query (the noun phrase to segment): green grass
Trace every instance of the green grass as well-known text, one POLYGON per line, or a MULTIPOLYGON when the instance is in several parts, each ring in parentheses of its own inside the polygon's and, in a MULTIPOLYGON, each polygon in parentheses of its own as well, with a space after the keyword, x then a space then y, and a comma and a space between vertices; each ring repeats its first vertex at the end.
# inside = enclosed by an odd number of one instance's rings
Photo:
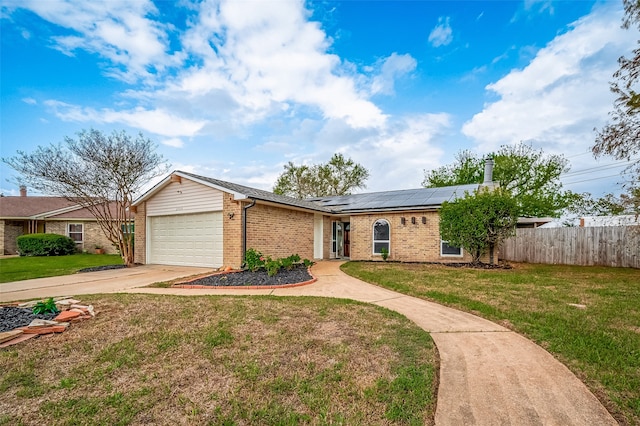
POLYGON ((132 424, 291 425, 433 425, 435 412, 437 353, 429 334, 399 314, 373 305, 341 299, 297 297, 166 296, 119 294, 83 296, 83 302, 92 304, 99 313, 94 319, 75 324, 63 334, 27 342, 0 350, 0 424, 89 424, 122 425, 132 424))
POLYGON ((346 273, 372 283, 406 294, 434 301, 479 315, 511 328, 532 339, 560 359, 585 382, 622 424, 640 424, 640 270, 624 268, 590 267, 555 265, 515 264, 511 270, 482 270, 431 265, 351 262, 341 266, 346 273), (570 304, 587 306, 583 310, 570 304))
POLYGON ((0 283, 55 276, 72 274, 81 269, 90 267, 108 265, 122 265, 122 258, 118 255, 75 254, 66 256, 26 257, 13 257, 0 259, 0 283))

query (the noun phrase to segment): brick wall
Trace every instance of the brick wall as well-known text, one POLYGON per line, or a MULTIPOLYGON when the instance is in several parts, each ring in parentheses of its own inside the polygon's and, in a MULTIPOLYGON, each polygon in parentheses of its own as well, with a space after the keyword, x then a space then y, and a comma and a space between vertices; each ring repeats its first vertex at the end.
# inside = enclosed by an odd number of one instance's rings
POLYGON ((253 248, 273 258, 286 257, 297 253, 302 258, 313 259, 314 218, 315 214, 260 204, 256 205, 248 210, 247 233, 247 248, 253 248))
POLYGON ((1 220, 0 223, 0 241, 3 245, 1 249, 0 253, 5 254, 17 254, 17 245, 16 240, 18 236, 23 235, 24 231, 24 221, 1 220))
POLYGON ((51 234, 56 234, 68 236, 68 225, 71 224, 83 223, 83 243, 80 249, 92 253, 97 245, 104 249, 106 254, 117 254, 118 250, 107 238, 98 224, 94 221, 72 221, 46 221, 46 233, 51 234))
MULTIPOLYGON (((238 269, 241 265, 243 260, 242 243, 242 222, 243 206, 250 203, 243 203, 233 200, 232 194, 224 193, 223 198, 223 264, 238 269)), ((250 210, 251 213, 255 207, 252 207, 250 210)))
POLYGON ((373 225, 377 219, 386 219, 390 225, 390 247, 389 260, 413 262, 466 262, 472 259, 466 252, 464 257, 440 256, 439 213, 432 211, 420 211, 407 213, 385 213, 350 216, 351 232, 351 260, 382 260, 380 255, 373 255, 373 225), (422 217, 426 217, 426 225, 422 221, 422 217), (400 223, 404 216, 405 224, 400 223), (415 217, 415 224, 412 223, 412 217, 415 217))
POLYGON ((146 212, 146 201, 136 207, 135 222, 134 228, 135 232, 134 243, 134 262, 140 264, 146 264, 146 219, 147 221, 146 212))

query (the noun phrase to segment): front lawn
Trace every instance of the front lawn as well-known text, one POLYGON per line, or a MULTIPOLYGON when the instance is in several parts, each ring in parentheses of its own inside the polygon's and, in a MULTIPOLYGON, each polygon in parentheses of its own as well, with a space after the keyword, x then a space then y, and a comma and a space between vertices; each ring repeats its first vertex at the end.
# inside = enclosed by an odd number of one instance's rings
POLYGON ((622 424, 640 424, 640 269, 551 265, 515 264, 511 270, 483 270, 414 264, 349 262, 341 266, 344 272, 369 282, 406 294, 434 301, 479 315, 511 328, 530 338, 553 354, 577 374, 603 402, 622 424))
POLYGON ((400 314, 372 305, 347 300, 304 297, 289 298, 269 297, 192 296, 188 297, 118 294, 83 296, 81 302, 93 305, 98 313, 94 319, 75 324, 63 334, 28 341, 0 351, 0 424, 101 424, 118 425, 135 424, 296 425, 303 424, 326 425, 428 425, 434 422, 437 366, 435 347, 429 335, 400 314))
POLYGON ((118 255, 73 254, 65 256, 45 256, 41 257, 29 256, 20 257, 0 258, 0 283, 55 276, 72 274, 81 269, 97 266, 112 265, 123 265, 122 258, 118 255))

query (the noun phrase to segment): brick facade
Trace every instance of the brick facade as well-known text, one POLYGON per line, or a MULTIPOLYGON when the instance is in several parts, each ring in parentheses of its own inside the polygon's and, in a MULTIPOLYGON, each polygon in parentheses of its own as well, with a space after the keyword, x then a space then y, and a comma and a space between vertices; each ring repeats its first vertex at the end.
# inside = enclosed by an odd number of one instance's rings
POLYGON ((312 213, 294 210, 261 204, 257 204, 248 210, 247 231, 247 248, 253 248, 273 258, 279 258, 297 254, 302 258, 313 259, 314 235, 314 214, 312 213))
POLYGON ((373 224, 379 219, 386 219, 390 225, 390 243, 389 260, 409 262, 468 262, 472 257, 465 253, 463 257, 440 256, 439 215, 437 211, 417 211, 402 213, 382 213, 362 215, 354 215, 350 217, 351 240, 351 260, 382 260, 381 255, 373 255, 373 224), (422 223, 424 216, 426 223, 422 223), (406 220, 402 225, 402 218, 406 220), (415 224, 411 221, 415 217, 415 224))
POLYGON ((2 249, 0 253, 5 254, 17 254, 17 244, 16 240, 18 236, 22 235, 24 232, 24 221, 5 220, 1 220, 0 223, 0 240, 2 244, 2 249))
POLYGON ((118 249, 106 237, 97 222, 93 221, 87 221, 72 220, 68 221, 47 221, 45 227, 45 232, 49 234, 56 234, 68 236, 68 224, 83 224, 83 244, 77 248, 81 250, 91 253, 95 251, 96 246, 101 247, 108 254, 118 254, 118 249))
POLYGON ((146 219, 147 221, 146 213, 146 201, 136 207, 136 211, 134 223, 135 234, 134 239, 134 262, 138 264, 146 264, 146 219))
POLYGON ((242 241, 242 221, 243 207, 250 203, 242 203, 238 201, 234 201, 232 194, 224 193, 223 196, 223 265, 235 268, 239 268, 243 262, 242 241))

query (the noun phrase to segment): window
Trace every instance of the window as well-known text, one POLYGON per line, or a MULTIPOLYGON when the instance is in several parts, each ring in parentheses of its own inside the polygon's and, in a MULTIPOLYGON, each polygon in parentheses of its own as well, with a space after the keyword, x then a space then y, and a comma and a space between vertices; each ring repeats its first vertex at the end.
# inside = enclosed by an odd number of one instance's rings
POLYGON ((441 240, 441 256, 461 257, 463 256, 462 249, 461 247, 457 247, 449 245, 447 241, 441 240))
POLYGON ((388 221, 383 219, 379 219, 374 223, 373 228, 373 254, 381 254, 381 251, 383 248, 387 250, 387 253, 390 253, 390 227, 388 221))
POLYGON ((68 227, 68 235, 76 244, 80 244, 83 243, 83 224, 79 223, 81 224, 69 224, 68 227))

